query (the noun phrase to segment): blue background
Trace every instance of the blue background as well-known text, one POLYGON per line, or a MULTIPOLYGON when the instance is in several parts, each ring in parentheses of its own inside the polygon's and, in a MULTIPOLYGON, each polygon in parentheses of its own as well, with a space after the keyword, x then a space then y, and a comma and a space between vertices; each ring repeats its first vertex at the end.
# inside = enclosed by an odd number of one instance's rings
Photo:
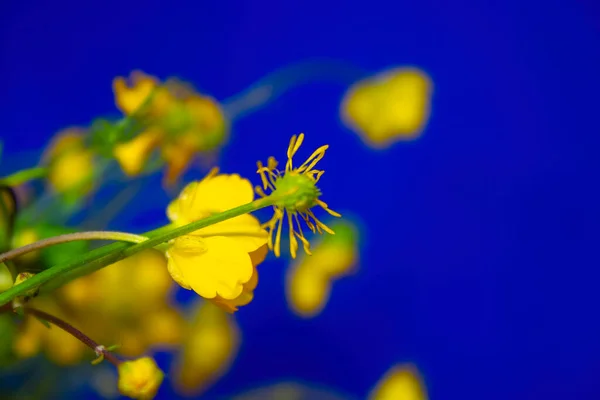
MULTIPOLYGON (((301 60, 324 57, 348 61, 372 72, 396 65, 418 65, 431 75, 435 88, 432 117, 422 139, 377 153, 365 147, 357 136, 341 126, 336 113, 345 87, 331 83, 302 86, 234 125, 233 139, 226 151, 222 170, 252 177, 256 159, 283 155, 291 134, 307 133, 306 152, 325 142, 332 146, 322 165, 328 171, 323 180, 324 198, 333 208, 356 215, 365 223, 361 273, 338 283, 322 316, 306 321, 294 318, 283 301, 284 262, 265 263, 256 300, 237 314, 245 336, 243 346, 232 372, 209 392, 208 398, 280 379, 293 378, 325 384, 361 398, 394 362, 414 361, 425 376, 432 399, 519 399, 600 398, 600 325, 598 321, 599 213, 597 154, 600 81, 600 15, 593 1, 383 1, 136 1, 29 1, 3 0, 0 6, 0 130, 6 153, 40 149, 56 131, 69 125, 87 123, 97 116, 116 113, 110 84, 113 78, 138 68, 162 78, 176 74, 221 100, 233 95, 275 69, 301 60)), ((141 212, 156 225, 164 222, 163 210, 141 212)), ((159 192, 156 201, 165 204, 166 194, 159 192)))

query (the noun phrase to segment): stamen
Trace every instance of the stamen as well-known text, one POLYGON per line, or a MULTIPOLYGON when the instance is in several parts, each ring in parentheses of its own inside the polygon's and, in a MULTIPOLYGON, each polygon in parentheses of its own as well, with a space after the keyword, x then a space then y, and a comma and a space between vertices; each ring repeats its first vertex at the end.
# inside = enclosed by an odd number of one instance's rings
POLYGON ((318 199, 316 199, 316 203, 321 207, 327 212, 331 215, 335 217, 341 217, 341 214, 338 213, 328 208, 328 205, 322 201, 318 199))
POLYGON ((311 210, 308 210, 307 213, 309 213, 316 223, 317 224, 317 228, 321 228, 326 232, 333 235, 336 233, 332 230, 326 225, 319 220, 318 220, 314 214, 311 210))
POLYGON ((311 154, 311 155, 297 170, 301 172, 307 173, 324 157, 325 153, 329 146, 325 145, 319 148, 311 154))
POLYGON ((294 215, 296 223, 298 227, 298 233, 296 233, 296 234, 303 244, 303 248, 305 252, 309 255, 313 255, 312 254, 310 250, 310 244, 306 238, 304 236, 301 224, 298 217, 298 213, 295 213, 294 215))
POLYGON ((283 222, 283 215, 282 213, 278 221, 277 231, 276 238, 274 252, 276 256, 277 257, 281 256, 280 255, 281 233, 283 222))
POLYGON ((295 237, 294 233, 295 233, 293 225, 292 214, 288 212, 287 214, 288 216, 289 233, 290 241, 290 252, 293 259, 297 258, 296 257, 298 247, 298 243, 295 237))

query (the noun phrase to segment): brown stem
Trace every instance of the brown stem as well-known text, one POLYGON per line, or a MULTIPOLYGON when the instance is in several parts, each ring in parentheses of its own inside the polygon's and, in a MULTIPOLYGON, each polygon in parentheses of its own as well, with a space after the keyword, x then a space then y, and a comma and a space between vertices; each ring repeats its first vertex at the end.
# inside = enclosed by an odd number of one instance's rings
POLYGON ((117 367, 121 362, 114 354, 107 350, 82 332, 65 321, 55 316, 34 308, 28 307, 24 307, 24 313, 30 314, 55 325, 73 336, 89 347, 97 353, 101 353, 104 358, 117 367))

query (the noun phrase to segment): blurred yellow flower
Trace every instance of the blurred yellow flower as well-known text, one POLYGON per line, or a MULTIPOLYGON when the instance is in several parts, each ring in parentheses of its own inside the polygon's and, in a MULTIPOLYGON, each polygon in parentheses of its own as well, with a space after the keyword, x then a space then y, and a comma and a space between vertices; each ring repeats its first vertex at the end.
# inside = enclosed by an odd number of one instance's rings
POLYGON ((124 173, 128 176, 136 176, 140 174, 154 148, 161 142, 161 132, 154 128, 150 128, 127 142, 116 145, 113 151, 115 158, 120 165, 124 173))
POLYGON ((75 198, 87 195, 94 188, 93 181, 94 162, 92 151, 85 146, 84 139, 84 133, 81 129, 75 128, 69 128, 58 133, 47 148, 43 158, 48 167, 47 181, 52 190, 58 193, 70 195, 75 198))
POLYGON ((357 132, 366 143, 375 148, 385 148, 399 140, 410 140, 419 136, 429 117, 431 99, 432 85, 430 78, 422 71, 414 68, 395 68, 365 79, 356 83, 346 92, 341 107, 341 118, 347 126, 357 132))
MULTIPOLYGON (((180 344, 186 322, 180 312, 168 301, 174 284, 167 271, 167 263, 165 258, 159 251, 147 250, 112 265, 70 282, 51 295, 35 298, 30 301, 37 308, 58 316, 84 332, 98 342, 106 345, 119 344, 119 354, 132 357, 140 356, 150 349, 167 349, 180 344)), ((28 316, 23 326, 15 347, 16 353, 23 358, 31 357, 43 349, 51 360, 62 365, 76 364, 86 355, 91 356, 92 352, 71 336, 58 328, 48 329, 32 317, 28 316)))
POLYGON ((134 176, 142 171, 151 153, 158 148, 167 167, 165 178, 167 184, 174 183, 199 153, 208 154, 223 145, 227 137, 228 123, 220 106, 214 98, 198 94, 189 85, 174 79, 170 79, 163 83, 156 78, 135 70, 131 75, 129 81, 122 77, 115 78, 113 85, 116 103, 123 113, 137 120, 146 130, 128 142, 117 145, 114 150, 115 157, 126 174, 134 176))
POLYGON ((118 366, 118 388, 120 393, 131 398, 145 400, 154 398, 165 376, 153 359, 149 357, 144 357, 135 360, 123 362, 118 366))
POLYGON ((329 298, 333 282, 338 279, 353 272, 358 264, 358 247, 357 230, 355 226, 349 222, 343 220, 331 225, 336 232, 336 236, 325 236, 321 242, 316 245, 312 252, 312 256, 303 256, 287 270, 286 283, 286 294, 289 306, 297 315, 308 318, 318 315, 324 308, 329 298))
POLYGON ((287 212, 289 230, 290 250, 292 258, 296 257, 298 246, 297 237, 302 242, 305 253, 310 254, 310 244, 304 236, 298 216, 302 218, 312 232, 335 234, 332 230, 316 218, 311 208, 317 205, 333 216, 340 217, 338 213, 328 208, 328 205, 319 199, 321 193, 316 184, 325 171, 313 169, 323 157, 329 145, 320 146, 300 167, 294 168, 292 161, 293 157, 303 142, 304 134, 291 137, 287 152, 287 160, 285 170, 281 171, 277 169, 278 162, 271 156, 265 167, 259 160, 257 173, 259 173, 263 184, 263 188, 257 187, 256 191, 262 197, 267 197, 263 190, 270 189, 273 196, 286 195, 273 206, 274 216, 264 226, 269 230, 269 248, 274 250, 275 256, 280 257, 281 232, 284 217, 287 212), (277 229, 275 243, 273 243, 272 237, 275 229, 277 229))
POLYGON ((286 292, 287 301, 292 310, 298 315, 307 318, 313 317, 321 313, 329 299, 331 289, 331 285, 330 281, 327 277, 309 269, 295 266, 289 269, 287 273, 286 292))
MULTIPOLYGON (((16 232, 12 240, 12 248, 16 248, 28 245, 37 241, 40 240, 39 235, 35 229, 29 228, 25 228, 16 232)), ((38 250, 26 253, 16 259, 21 262, 29 263, 33 262, 37 260, 39 256, 39 251, 38 250)))
MULTIPOLYGON (((259 221, 253 216, 246 214, 209 226, 173 240, 169 249, 166 253, 168 260, 168 268, 174 280, 186 289, 192 289, 201 296, 222 306, 229 302, 230 306, 224 307, 230 310, 249 301, 249 295, 253 289, 251 281, 255 274, 255 266, 264 259, 264 247, 267 241, 267 232, 261 228, 259 221)), ((168 207, 167 214, 169 218, 175 225, 180 226, 253 201, 254 196, 250 182, 235 174, 231 175, 221 174, 215 169, 201 181, 190 183, 168 207)))
POLYGON ((425 387, 416 369, 410 365, 396 365, 389 370, 370 393, 369 400, 425 400, 428 398, 425 387))
POLYGON ((224 374, 229 368, 239 348, 240 334, 234 319, 209 302, 201 302, 197 308, 194 318, 190 325, 184 340, 183 347, 179 357, 175 364, 173 378, 177 392, 189 396, 197 396, 224 374))

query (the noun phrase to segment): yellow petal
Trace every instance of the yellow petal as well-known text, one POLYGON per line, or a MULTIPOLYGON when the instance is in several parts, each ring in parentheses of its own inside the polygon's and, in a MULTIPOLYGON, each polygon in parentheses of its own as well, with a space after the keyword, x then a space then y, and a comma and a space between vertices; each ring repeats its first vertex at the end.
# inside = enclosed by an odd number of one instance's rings
POLYGON ((137 71, 132 74, 133 85, 129 86, 124 78, 120 77, 115 78, 113 82, 113 89, 115 97, 115 101, 118 108, 125 114, 132 114, 141 106, 152 93, 158 82, 155 78, 137 71))
POLYGON ((207 227, 194 232, 193 235, 198 235, 203 237, 220 236, 225 236, 236 242, 236 245, 241 247, 248 253, 255 251, 267 243, 268 235, 267 231, 261 228, 259 220, 255 217, 249 214, 245 214, 207 227))
POLYGON ((308 269, 304 268, 290 268, 287 274, 286 291, 286 295, 290 308, 298 315, 307 318, 313 317, 319 314, 324 308, 329 298, 330 294, 331 286, 327 278, 308 269))
POLYGON ((239 296, 243 289, 243 285, 251 279, 253 269, 252 263, 247 251, 240 247, 234 240, 224 237, 211 237, 203 239, 206 251, 198 252, 183 251, 174 244, 168 252, 169 261, 171 265, 169 269, 174 279, 184 287, 190 287, 201 296, 210 299, 218 295, 226 299, 233 299, 239 296))
POLYGON ((139 174, 142 170, 146 162, 154 148, 159 142, 161 135, 160 131, 153 129, 149 129, 128 142, 119 144, 113 149, 115 158, 121 167, 124 173, 129 176, 134 176, 139 174))
POLYGON ((381 73, 357 83, 349 89, 342 104, 342 118, 345 124, 360 134, 365 142, 374 147, 386 147, 399 139, 414 139, 420 134, 428 119, 431 100, 431 80, 424 72, 413 68, 398 68, 381 73))
POLYGON ((168 214, 170 219, 174 222, 182 225, 205 217, 209 215, 227 210, 253 201, 254 195, 252 184, 246 179, 242 178, 236 174, 229 175, 224 174, 214 176, 210 176, 199 182, 193 182, 184 188, 179 197, 170 204, 168 214))

